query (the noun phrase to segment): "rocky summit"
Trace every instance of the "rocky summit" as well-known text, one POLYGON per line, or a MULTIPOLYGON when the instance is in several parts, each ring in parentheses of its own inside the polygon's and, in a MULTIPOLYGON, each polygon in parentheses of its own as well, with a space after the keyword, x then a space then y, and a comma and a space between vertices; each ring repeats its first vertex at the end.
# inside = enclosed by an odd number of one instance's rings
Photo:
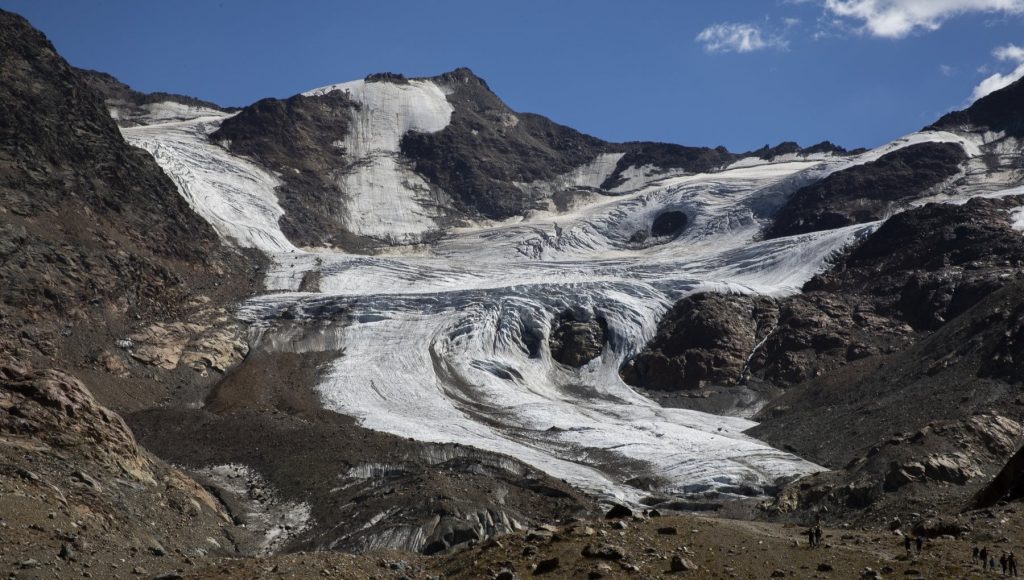
POLYGON ((43 34, 18 15, 0 12, 0 571, 11 577, 308 577, 393 578, 654 577, 970 577, 972 546, 1017 546, 1024 485, 1024 171, 1022 80, 908 135, 870 150, 786 142, 750 151, 643 141, 613 143, 512 107, 467 67, 423 78, 387 71, 233 108, 178 94, 139 92, 106 73, 71 67, 43 34))

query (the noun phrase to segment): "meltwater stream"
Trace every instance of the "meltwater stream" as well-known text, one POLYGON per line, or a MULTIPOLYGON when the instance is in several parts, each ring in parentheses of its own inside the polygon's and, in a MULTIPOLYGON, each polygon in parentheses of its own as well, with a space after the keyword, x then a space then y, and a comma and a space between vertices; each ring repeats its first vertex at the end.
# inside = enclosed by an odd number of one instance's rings
MULTIPOLYGON (((325 408, 357 418, 364 427, 429 442, 454 442, 513 456, 600 497, 636 502, 648 493, 627 483, 640 476, 664 494, 755 493, 784 479, 819 470, 817 466, 742 434, 755 423, 745 419, 662 407, 635 392, 619 378, 618 368, 654 335, 659 317, 680 297, 701 290, 778 295, 794 293, 837 252, 875 227, 876 223, 770 241, 756 241, 764 218, 797 188, 845 166, 878 157, 878 150, 853 160, 828 156, 760 163, 747 160, 718 173, 661 178, 614 196, 594 195, 578 209, 562 213, 540 213, 518 222, 486 223, 449 232, 430 246, 407 246, 385 255, 367 256, 294 248, 278 228, 277 176, 207 140, 227 114, 204 110, 201 118, 123 129, 127 140, 150 151, 193 206, 226 240, 265 251, 274 261, 266 281, 268 293, 241 305, 238 316, 250 323, 259 340, 274 342, 276 348, 340 352, 317 389, 325 408), (601 355, 578 370, 555 362, 546 345, 552 322, 568 309, 589 311, 606 319, 609 339, 601 355), (687 215, 687 226, 676 238, 643 239, 655 219, 669 210, 687 215), (292 339, 297 321, 315 329, 298 342, 292 339), (298 291, 312 271, 318 280, 317 292, 298 291)), ((399 214, 382 221, 415 234, 433 223, 407 203, 399 214)), ((595 171, 610 171, 614 164, 597 162, 562 180, 604 181, 595 171)), ((387 211, 379 196, 396 192, 366 190, 357 206, 387 211)), ((370 233, 376 226, 363 214, 359 226, 370 233)))

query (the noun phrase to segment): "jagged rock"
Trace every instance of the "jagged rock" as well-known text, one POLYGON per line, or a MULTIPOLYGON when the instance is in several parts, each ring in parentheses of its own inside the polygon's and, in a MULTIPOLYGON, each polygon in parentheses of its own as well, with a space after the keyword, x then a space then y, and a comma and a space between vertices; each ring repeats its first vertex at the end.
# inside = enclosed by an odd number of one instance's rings
POLYGON ((548 573, 558 569, 560 562, 558 557, 541 560, 534 569, 534 574, 539 575, 548 573))
POLYGON ((965 128, 980 132, 991 131, 1017 137, 1024 137, 1024 114, 1021 110, 1020 104, 1024 98, 1024 83, 1018 81, 1001 90, 996 91, 976 101, 967 109, 946 114, 934 124, 926 128, 936 130, 964 130, 965 128))
POLYGON ((203 374, 209 369, 223 373, 240 363, 248 353, 249 348, 240 325, 230 320, 226 312, 222 310, 211 311, 207 310, 196 313, 190 319, 195 322, 155 323, 130 336, 131 346, 130 354, 135 359, 145 364, 171 370, 183 364, 203 374))
POLYGON ((625 505, 619 504, 614 504, 605 514, 606 519, 610 519, 631 518, 633 515, 633 511, 625 505))
POLYGON ((699 293, 682 299, 660 320, 657 334, 634 359, 624 366, 621 374, 627 383, 647 388, 665 390, 693 389, 707 383, 734 384, 741 378, 748 358, 755 348, 774 327, 778 312, 774 301, 768 298, 712 293, 699 293))
POLYGON ((621 560, 625 557, 625 553, 621 547, 611 544, 588 544, 581 552, 584 557, 589 558, 609 560, 621 560))
POLYGON ((114 318, 172 316, 182 308, 192 289, 241 266, 242 257, 225 251, 211 226, 193 211, 150 155, 126 144, 104 104, 103 97, 60 57, 48 40, 19 16, 6 12, 0 13, 0 58, 4 72, 0 93, 0 165, 0 253, 6 254, 16 248, 17 260, 0 260, 0 314, 11 323, 60 326, 102 312, 114 318))
POLYGON ((670 565, 670 572, 684 572, 696 570, 697 566, 690 560, 679 555, 674 555, 671 560, 670 565))
POLYGON ((915 535, 929 538, 937 538, 944 535, 948 535, 958 537, 963 534, 972 531, 970 526, 957 520, 945 518, 930 518, 915 523, 913 526, 913 531, 915 535))
POLYGON ((606 321, 603 316, 584 311, 565 311, 558 319, 554 321, 549 340, 550 351, 554 360, 566 365, 577 368, 581 367, 601 354, 607 341, 608 330, 606 321))
MULTIPOLYGON (((34 437, 54 446, 71 449, 94 458, 112 469, 125 472, 142 481, 153 481, 152 465, 141 453, 131 432, 119 416, 99 405, 78 379, 56 370, 34 370, 12 359, 0 357, 0 432, 16 435, 34 437)), ((80 471, 79 479, 95 487, 100 487, 94 478, 80 471)))
POLYGON ((766 234, 768 238, 773 238, 835 228, 882 219, 895 205, 912 200, 958 172, 960 164, 968 159, 961 145, 949 143, 920 143, 905 147, 884 155, 875 161, 836 172, 818 182, 798 190, 778 213, 772 226, 766 234))

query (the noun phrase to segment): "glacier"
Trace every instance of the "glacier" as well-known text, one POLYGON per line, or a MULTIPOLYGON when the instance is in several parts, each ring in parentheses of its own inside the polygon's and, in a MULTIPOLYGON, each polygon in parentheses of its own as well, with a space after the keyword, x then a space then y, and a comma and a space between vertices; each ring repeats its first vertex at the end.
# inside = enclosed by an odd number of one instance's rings
MULTIPOLYGON (((657 482, 656 492, 691 497, 757 494, 820 467, 743 434, 755 424, 748 419, 660 407, 621 381, 617 370, 653 336, 660 316, 677 300, 693 292, 710 291, 785 296, 793 293, 849 244, 873 232, 878 222, 766 241, 758 238, 766 219, 797 189, 852 165, 870 162, 897 148, 927 141, 959 142, 973 159, 981 158, 978 139, 954 133, 920 132, 855 157, 792 156, 771 160, 746 159, 713 173, 686 175, 631 167, 615 195, 594 195, 567 212, 543 211, 501 222, 482 221, 446 231, 434 243, 408 246, 440 228, 427 183, 404 163, 397 148, 405 131, 441 131, 453 114, 442 89, 428 80, 400 84, 357 81, 316 89, 308 95, 343 89, 361 104, 344 146, 358 161, 355 171, 340 178, 348 195, 346 226, 354 232, 400 245, 373 255, 356 255, 325 248, 297 248, 280 232, 275 175, 207 139, 228 114, 218 113, 121 129, 128 141, 151 152, 195 210, 232 243, 261 250, 273 260, 266 278, 267 293, 239 306, 237 316, 251 325, 254 340, 297 351, 340 351, 316 389, 325 408, 356 418, 364 427, 424 441, 458 443, 515 457, 600 498, 636 503, 650 492, 629 484, 635 477, 657 482), (568 309, 589 310, 607 319, 609 340, 601 355, 578 370, 555 362, 546 346, 553 320, 568 309), (669 211, 685 213, 689 223, 680 236, 637 240, 635 233, 649 230, 656 216, 669 211), (298 291, 310 272, 318 275, 318 291, 298 291), (291 333, 297 321, 317 330, 298 339, 291 333), (542 337, 540 349, 530 349, 527 337, 542 337)), ((620 155, 606 154, 549 184, 525 184, 542 191, 569 187, 596 188, 614 169, 620 155)), ((996 187, 979 176, 970 195, 996 187)))

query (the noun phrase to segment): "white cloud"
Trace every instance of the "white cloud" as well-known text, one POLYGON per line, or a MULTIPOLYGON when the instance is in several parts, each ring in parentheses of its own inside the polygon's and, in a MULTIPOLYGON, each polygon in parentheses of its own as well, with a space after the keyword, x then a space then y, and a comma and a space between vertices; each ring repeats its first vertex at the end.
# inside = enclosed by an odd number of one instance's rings
POLYGON ((1002 61, 1009 61, 1017 64, 1016 68, 1007 74, 995 73, 981 81, 975 88, 970 99, 973 102, 993 92, 1006 87, 1024 77, 1024 48, 1012 44, 996 48, 993 52, 993 56, 1002 61))
POLYGON ((1024 62, 1024 48, 1012 44, 1000 47, 998 47, 993 51, 993 55, 998 59, 1003 61, 1024 62))
POLYGON ((939 67, 941 72, 943 76, 949 77, 954 75, 956 71, 953 67, 942 63, 939 67))
POLYGON ((702 43, 708 52, 728 52, 747 53, 769 48, 784 48, 788 45, 785 40, 778 36, 766 35, 756 24, 740 23, 723 23, 710 26, 697 35, 696 41, 702 43))
POLYGON ((861 21, 863 25, 862 30, 874 36, 897 39, 902 38, 918 30, 930 31, 937 30, 949 18, 968 13, 991 13, 1009 15, 1024 14, 1024 0, 825 0, 825 9, 838 16, 861 21))

